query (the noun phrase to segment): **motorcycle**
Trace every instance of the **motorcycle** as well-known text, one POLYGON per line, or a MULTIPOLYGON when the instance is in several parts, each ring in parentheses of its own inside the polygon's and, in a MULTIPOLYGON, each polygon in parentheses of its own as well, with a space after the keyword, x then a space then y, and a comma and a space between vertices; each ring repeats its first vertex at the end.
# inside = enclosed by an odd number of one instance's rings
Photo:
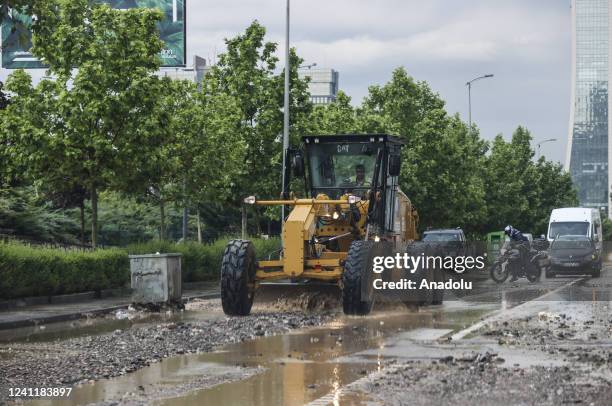
POLYGON ((510 274, 516 275, 517 278, 526 277, 529 282, 535 282, 540 279, 543 269, 539 262, 547 256, 546 252, 531 249, 528 245, 520 244, 514 244, 507 240, 502 247, 499 256, 490 268, 490 274, 492 279, 498 283, 502 283, 507 279, 510 274))

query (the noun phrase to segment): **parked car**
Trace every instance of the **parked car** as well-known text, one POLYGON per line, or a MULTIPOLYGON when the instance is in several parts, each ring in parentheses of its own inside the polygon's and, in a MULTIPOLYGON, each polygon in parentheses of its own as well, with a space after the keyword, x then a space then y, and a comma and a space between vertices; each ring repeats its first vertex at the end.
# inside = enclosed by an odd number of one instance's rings
POLYGON ((546 277, 553 277, 557 274, 589 274, 594 277, 599 277, 601 272, 602 264, 602 259, 593 240, 589 237, 582 235, 563 235, 554 240, 551 245, 549 253, 551 264, 549 269, 546 273, 546 277))
POLYGON ((423 233, 422 241, 432 243, 440 244, 446 256, 464 256, 469 255, 465 234, 461 228, 457 228, 455 229, 442 229, 428 230, 423 233))

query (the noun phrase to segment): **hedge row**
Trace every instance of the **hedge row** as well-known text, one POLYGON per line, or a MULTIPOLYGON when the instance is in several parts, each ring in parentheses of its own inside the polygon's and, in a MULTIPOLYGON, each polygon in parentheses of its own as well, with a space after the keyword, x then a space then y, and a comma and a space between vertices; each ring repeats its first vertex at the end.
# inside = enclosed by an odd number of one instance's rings
POLYGON ((0 247, 0 298, 5 299, 34 296, 42 296, 93 291, 123 286, 129 281, 129 263, 128 258, 124 250, 117 249, 99 250, 89 252, 83 251, 43 248, 13 243, 2 243, 0 247))
MULTIPOLYGON (((176 244, 168 242, 154 241, 142 244, 134 244, 127 247, 129 254, 166 253, 178 253, 182 254, 182 277, 184 282, 189 282, 213 280, 218 279, 221 262, 224 250, 230 238, 221 238, 210 244, 203 245, 195 242, 191 242, 176 244)), ((280 248, 280 239, 274 239, 267 240, 259 239, 252 239, 257 254, 260 259, 267 258, 268 255, 280 248)))
MULTIPOLYGON (((218 279, 222 256, 229 238, 224 238, 205 245, 193 242, 177 244, 168 242, 152 241, 148 243, 131 245, 124 249, 110 249, 91 251, 66 250, 31 246, 17 243, 0 243, 0 300, 5 299, 34 296, 43 296, 75 293, 121 287, 130 283, 128 254, 169 253, 182 253, 182 276, 184 282, 208 281, 218 279)), ((280 248, 280 241, 276 239, 267 240, 253 239, 258 258, 264 258, 280 248)))

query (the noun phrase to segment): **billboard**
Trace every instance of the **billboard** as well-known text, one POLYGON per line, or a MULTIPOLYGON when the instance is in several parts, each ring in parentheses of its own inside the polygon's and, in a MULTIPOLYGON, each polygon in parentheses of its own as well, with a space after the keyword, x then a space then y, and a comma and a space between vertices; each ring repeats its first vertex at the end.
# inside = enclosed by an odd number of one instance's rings
MULTIPOLYGON (((105 3, 116 9, 143 8, 159 8, 164 14, 164 18, 159 24, 160 37, 164 43, 164 48, 161 53, 162 66, 169 67, 185 66, 186 60, 186 0, 95 0, 101 3, 105 3)), ((4 17, 2 24, 2 68, 17 69, 22 68, 26 69, 45 68, 43 64, 29 52, 32 45, 31 39, 32 35, 30 29, 32 18, 11 9, 4 17)))

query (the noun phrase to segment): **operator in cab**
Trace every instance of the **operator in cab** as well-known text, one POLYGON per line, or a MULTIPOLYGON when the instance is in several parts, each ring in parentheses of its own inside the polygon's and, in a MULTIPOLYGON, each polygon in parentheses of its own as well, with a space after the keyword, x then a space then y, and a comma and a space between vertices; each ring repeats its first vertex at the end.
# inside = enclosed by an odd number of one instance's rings
POLYGON ((357 164, 355 167, 355 177, 350 179, 350 183, 355 186, 360 187, 360 186, 367 187, 371 186, 370 181, 366 180, 365 175, 365 166, 362 164, 357 164))

